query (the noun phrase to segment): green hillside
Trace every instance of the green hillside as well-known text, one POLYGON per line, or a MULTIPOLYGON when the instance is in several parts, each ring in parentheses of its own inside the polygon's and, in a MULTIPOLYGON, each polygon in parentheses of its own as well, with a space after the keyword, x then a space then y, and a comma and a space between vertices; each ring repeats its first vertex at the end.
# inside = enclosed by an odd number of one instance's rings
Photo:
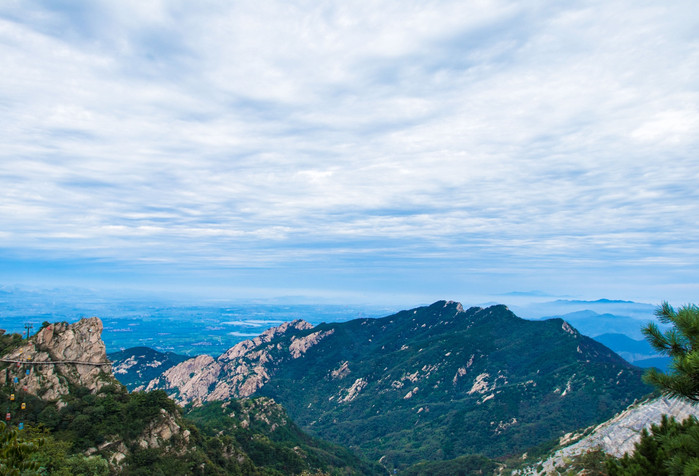
POLYGON ((443 460, 469 454, 504 456, 521 452, 573 430, 603 421, 651 390, 641 382, 641 372, 602 345, 582 335, 561 320, 529 321, 518 318, 504 306, 463 310, 458 303, 442 302, 379 319, 361 319, 339 324, 322 324, 312 329, 287 333, 262 346, 268 351, 270 380, 255 394, 271 397, 283 405, 298 424, 323 438, 349 445, 389 467, 402 467, 423 460, 443 460), (296 358, 286 350, 294 341, 317 332, 326 332, 325 337, 296 358))

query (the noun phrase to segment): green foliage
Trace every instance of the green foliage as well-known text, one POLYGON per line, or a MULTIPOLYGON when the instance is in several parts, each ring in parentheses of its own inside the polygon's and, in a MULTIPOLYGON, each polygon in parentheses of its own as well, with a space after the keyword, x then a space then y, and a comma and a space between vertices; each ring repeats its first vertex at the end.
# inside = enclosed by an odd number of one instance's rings
POLYGON ((652 425, 650 432, 643 430, 641 439, 635 446, 634 453, 617 460, 613 459, 608 462, 607 467, 610 476, 660 476, 693 475, 699 474, 699 423, 693 416, 680 423, 673 418, 663 417, 660 425, 652 425))
POLYGON ((468 455, 459 457, 452 460, 444 461, 435 461, 418 463, 400 472, 401 476, 456 476, 479 475, 491 475, 498 468, 498 464, 488 458, 478 455, 468 455))
POLYGON ((41 438, 24 438, 17 429, 0 421, 0 474, 11 476, 18 475, 34 475, 38 474, 39 464, 31 458, 39 449, 43 442, 41 438))
POLYGON ((660 353, 672 358, 670 372, 666 374, 655 369, 650 369, 643 378, 660 389, 667 395, 680 397, 699 402, 699 307, 693 304, 680 307, 676 310, 665 301, 655 312, 661 322, 671 325, 670 329, 664 332, 653 322, 644 327, 643 332, 654 349, 660 353))
POLYGON ((224 403, 218 402, 211 402, 199 407, 185 407, 185 414, 200 428, 206 442, 207 456, 216 461, 217 455, 235 453, 248 456, 250 464, 263 474, 284 475, 313 474, 320 472, 324 474, 360 475, 385 474, 385 470, 380 465, 367 463, 361 460, 345 448, 313 438, 304 433, 289 418, 283 408, 266 398, 232 400, 224 403))
POLYGON ((0 355, 4 355, 10 352, 21 345, 23 339, 21 335, 16 333, 11 334, 6 334, 0 335, 0 355))
POLYGON ((77 476, 107 476, 109 473, 109 466, 106 460, 100 456, 86 456, 75 454, 67 458, 65 462, 65 468, 70 475, 77 476))

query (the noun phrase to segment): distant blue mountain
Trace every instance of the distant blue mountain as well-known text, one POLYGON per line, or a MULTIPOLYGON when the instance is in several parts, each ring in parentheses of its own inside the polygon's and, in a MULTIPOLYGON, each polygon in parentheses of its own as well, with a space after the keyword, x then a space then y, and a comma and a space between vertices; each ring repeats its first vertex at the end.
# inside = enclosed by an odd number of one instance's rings
MULTIPOLYGON (((521 316, 531 319, 538 319, 552 317, 562 317, 573 314, 584 311, 593 312, 598 315, 606 315, 623 316, 637 320, 639 326, 653 319, 655 310, 657 306, 653 304, 621 300, 601 299, 592 301, 576 300, 560 300, 544 302, 537 302, 519 306, 515 305, 507 305, 521 316)), ((597 334, 608 332, 620 332, 611 330, 607 331, 602 329, 597 334)), ((640 332, 631 337, 641 338, 640 332)), ((627 331, 621 332, 628 335, 627 331)))
POLYGON ((587 310, 543 317, 544 319, 557 318, 561 318, 573 325, 577 330, 583 334, 593 338, 605 334, 620 334, 634 340, 644 339, 641 330, 651 319, 643 320, 627 316, 608 313, 600 314, 594 311, 587 310))
POLYGON ((646 340, 638 340, 632 339, 622 334, 608 333, 597 336, 594 339, 611 349, 627 361, 639 367, 646 368, 655 367, 667 372, 671 359, 668 357, 658 355, 646 340))
POLYGON ((654 357, 656 358, 641 359, 633 362, 633 364, 639 367, 644 368, 657 368, 664 372, 668 372, 671 361, 670 357, 654 357))
POLYGON ((559 303, 574 304, 588 304, 592 303, 613 304, 638 304, 633 301, 621 300, 614 300, 603 298, 602 299, 594 300, 556 300, 555 302, 559 303))

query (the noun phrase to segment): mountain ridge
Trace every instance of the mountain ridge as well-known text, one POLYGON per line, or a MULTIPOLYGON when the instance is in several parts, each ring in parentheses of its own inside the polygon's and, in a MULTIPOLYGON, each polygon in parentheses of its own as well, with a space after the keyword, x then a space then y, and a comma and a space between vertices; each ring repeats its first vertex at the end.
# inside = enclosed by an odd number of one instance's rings
POLYGON ((330 440, 346 442, 389 467, 402 468, 421 459, 448 459, 462 454, 482 452, 492 456, 508 452, 513 453, 589 424, 599 423, 650 391, 641 381, 641 372, 598 342, 584 336, 563 320, 529 321, 517 317, 505 305, 465 308, 454 301, 439 301, 434 304, 379 318, 362 318, 340 323, 323 323, 314 327, 300 321, 281 330, 268 331, 267 337, 241 342, 219 357, 201 356, 179 364, 148 384, 148 388, 163 388, 179 401, 199 404, 207 401, 255 395, 270 397, 283 404, 294 420, 305 429, 330 440), (480 425, 484 431, 468 430, 480 425))

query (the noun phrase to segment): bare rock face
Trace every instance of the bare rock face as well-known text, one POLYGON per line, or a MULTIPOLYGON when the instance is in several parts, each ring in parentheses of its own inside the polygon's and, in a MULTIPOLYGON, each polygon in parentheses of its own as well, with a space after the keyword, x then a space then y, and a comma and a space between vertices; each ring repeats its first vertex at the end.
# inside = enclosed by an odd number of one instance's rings
POLYGON ((82 319, 74 324, 62 323, 55 323, 40 330, 36 336, 36 347, 46 350, 53 360, 75 360, 99 363, 107 362, 105 345, 101 338, 103 327, 101 320, 96 317, 82 319))
POLYGON ((616 457, 620 457, 627 453, 632 453, 636 444, 640 439, 643 428, 650 429, 651 424, 659 424, 663 415, 673 416, 677 421, 682 421, 690 416, 699 417, 699 408, 683 400, 661 397, 632 405, 611 419, 597 426, 588 434, 568 434, 561 438, 560 444, 564 446, 547 459, 520 473, 540 475, 558 474, 555 466, 563 466, 570 457, 584 454, 589 451, 599 450, 616 457), (535 467, 543 468, 537 470, 535 467))
POLYGON ((192 402, 199 405, 203 402, 249 397, 266 384, 271 377, 276 359, 272 353, 291 358, 298 358, 333 331, 317 332, 298 338, 292 337, 291 344, 287 347, 272 343, 276 338, 291 332, 305 331, 314 328, 311 324, 302 320, 295 320, 267 330, 256 338, 240 342, 216 359, 207 355, 202 355, 183 362, 169 369, 160 376, 149 383, 146 390, 163 389, 171 393, 173 398, 180 403, 192 402))
POLYGON ((149 448, 159 448, 166 445, 175 435, 180 436, 185 444, 188 444, 190 440, 190 434, 189 430, 183 430, 172 415, 165 410, 161 409, 159 418, 148 426, 139 442, 139 446, 144 449, 149 448))
POLYGON ((0 372, 0 385, 5 385, 7 378, 18 378, 19 385, 26 387, 28 391, 47 401, 58 401, 60 407, 60 396, 69 394, 69 384, 87 387, 93 394, 104 386, 115 383, 107 357, 104 343, 100 337, 103 328, 101 320, 96 317, 82 319, 74 324, 62 323, 52 324, 43 328, 33 337, 2 358, 8 361, 19 361, 10 363, 9 372, 0 372))

